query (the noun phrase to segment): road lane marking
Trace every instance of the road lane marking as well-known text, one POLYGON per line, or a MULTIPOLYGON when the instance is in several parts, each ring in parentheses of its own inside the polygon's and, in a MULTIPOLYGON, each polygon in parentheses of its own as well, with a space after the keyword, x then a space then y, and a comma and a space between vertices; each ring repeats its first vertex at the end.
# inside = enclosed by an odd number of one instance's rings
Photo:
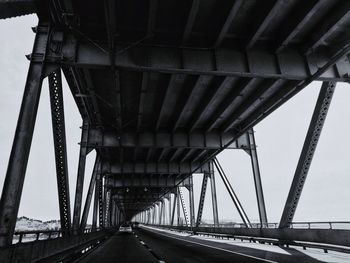
POLYGON ((253 259, 257 259, 263 261, 271 263, 279 263, 279 262, 253 256, 238 252, 236 252, 226 249, 212 246, 196 242, 183 239, 167 235, 154 231, 151 230, 147 228, 145 228, 146 230, 166 237, 175 239, 180 241, 184 241, 186 242, 195 244, 203 246, 210 248, 219 250, 234 254, 243 256, 248 257, 253 259))

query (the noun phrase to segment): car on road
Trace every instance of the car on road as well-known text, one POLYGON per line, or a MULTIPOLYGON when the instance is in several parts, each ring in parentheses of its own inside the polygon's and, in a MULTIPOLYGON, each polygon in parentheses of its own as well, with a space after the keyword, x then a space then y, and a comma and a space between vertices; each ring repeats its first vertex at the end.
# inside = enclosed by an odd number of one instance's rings
POLYGON ((132 229, 130 225, 128 224, 122 224, 119 228, 119 233, 132 233, 132 229))

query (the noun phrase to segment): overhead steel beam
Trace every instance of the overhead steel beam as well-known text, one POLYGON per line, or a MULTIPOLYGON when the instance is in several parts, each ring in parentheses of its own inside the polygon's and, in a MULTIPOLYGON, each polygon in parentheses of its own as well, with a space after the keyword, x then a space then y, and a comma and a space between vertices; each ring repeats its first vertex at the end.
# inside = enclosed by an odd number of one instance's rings
MULTIPOLYGON (((121 164, 118 162, 106 162, 102 161, 102 174, 160 174, 164 174, 168 175, 175 174, 188 174, 196 168, 201 163, 197 162, 185 162, 181 163, 177 162, 155 162, 143 163, 139 162, 135 163, 125 163, 121 164)), ((203 172, 208 171, 208 166, 203 164, 198 170, 198 172, 203 172)))
POLYGON ((226 121, 226 122, 222 124, 221 130, 224 132, 228 132, 232 127, 239 119, 240 116, 244 113, 250 108, 254 106, 254 103, 261 100, 261 98, 265 93, 266 92, 270 90, 274 87, 278 87, 283 84, 283 80, 281 80, 269 79, 264 81, 257 91, 252 93, 248 98, 246 98, 245 102, 238 107, 229 117, 226 121))
POLYGON ((253 128, 251 128, 247 133, 249 141, 250 146, 248 151, 251 158, 252 169, 254 178, 255 188, 257 200, 259 214, 260 222, 262 226, 267 226, 267 216, 264 198, 263 189, 261 179, 256 146, 254 132, 253 128))
POLYGON ((190 132, 194 131, 204 115, 207 114, 207 111, 210 105, 217 99, 217 95, 221 96, 222 91, 228 88, 227 87, 231 85, 234 80, 234 78, 226 77, 227 78, 221 77, 216 77, 210 82, 210 86, 207 90, 202 96, 202 98, 200 104, 195 108, 194 112, 188 122, 189 126, 189 130, 190 132))
POLYGON ((214 157, 213 162, 216 167, 218 172, 221 177, 228 192, 238 211, 241 218, 246 227, 251 227, 251 225, 249 219, 240 202, 231 185, 220 164, 216 158, 215 159, 214 157))
POLYGON ((138 106, 138 110, 137 125, 137 131, 140 130, 142 124, 142 120, 144 108, 145 102, 145 93, 146 95, 149 79, 149 74, 148 72, 144 72, 142 75, 142 81, 140 94, 138 106))
POLYGON ((180 184, 183 185, 189 185, 189 179, 179 176, 173 176, 171 177, 158 175, 146 176, 148 175, 132 176, 134 177, 122 175, 118 176, 109 177, 109 182, 105 185, 108 187, 115 187, 113 188, 122 187, 152 187, 171 188, 175 187, 180 184))
POLYGON ((215 125, 220 118, 228 108, 236 99, 240 98, 239 96, 241 92, 247 88, 255 82, 255 78, 251 79, 245 78, 241 80, 236 84, 234 86, 221 103, 216 108, 213 113, 209 120, 207 122, 206 126, 205 131, 210 132, 215 126, 215 125))
POLYGON ((334 92, 336 84, 333 82, 323 82, 318 98, 309 127, 299 159, 287 199, 285 204, 279 226, 281 228, 285 228, 289 227, 293 219, 306 179, 317 146, 328 111, 334 92))
POLYGON ((177 103, 179 106, 180 111, 176 111, 172 121, 174 123, 172 131, 176 131, 180 124, 182 120, 183 116, 186 112, 187 107, 190 101, 192 101, 195 96, 197 91, 200 90, 203 85, 207 85, 211 78, 210 76, 198 76, 191 87, 185 89, 181 94, 177 103))
POLYGON ((13 0, 9 1, 1 1, 0 4, 0 19, 4 19, 9 18, 35 13, 37 10, 36 6, 37 2, 38 1, 32 0, 13 0))
MULTIPOLYGON (((266 51, 252 49, 248 51, 244 52, 237 50, 223 48, 213 49, 190 49, 169 47, 143 46, 140 45, 131 47, 116 55, 115 60, 115 66, 120 69, 124 69, 140 71, 148 71, 177 74, 207 75, 216 76, 229 76, 259 78, 273 78, 291 80, 305 80, 310 77, 321 67, 327 64, 333 57, 322 49, 305 56, 301 54, 296 50, 288 49, 282 51, 277 54, 266 51)), ((81 67, 109 67, 110 65, 108 54, 87 43, 74 44, 72 41, 68 43, 64 43, 62 56, 52 56, 47 58, 47 62, 63 63, 61 64, 81 67)), ((337 65, 340 71, 338 71, 333 65, 324 73, 318 76, 317 80, 328 81, 348 81, 348 76, 338 72, 349 72, 349 63, 337 65)), ((34 54, 38 60, 42 60, 42 54, 34 54)), ((117 45, 116 50, 125 48, 117 45)))
POLYGON ((224 133, 214 132, 210 132, 206 133, 202 132, 190 132, 192 133, 178 132, 173 133, 165 132, 125 132, 117 133, 114 131, 109 131, 91 127, 89 130, 89 137, 86 145, 82 141, 82 145, 92 148, 113 147, 130 147, 153 148, 186 148, 209 149, 217 149, 226 145, 234 136, 236 134, 230 131, 224 133))
POLYGON ((82 129, 81 141, 79 159, 78 170, 76 187, 75 196, 74 208, 73 219, 73 232, 74 234, 78 234, 79 229, 80 225, 80 221, 82 202, 83 190, 85 171, 86 157, 88 153, 87 147, 83 143, 88 141, 88 124, 86 120, 84 118, 83 122, 82 129))
POLYGON ((309 0, 304 2, 302 6, 293 12, 291 14, 282 26, 283 26, 283 30, 280 30, 281 34, 278 39, 280 40, 276 44, 276 51, 277 53, 281 51, 289 45, 294 38, 307 23, 311 20, 313 16, 322 6, 327 0, 309 0))
POLYGON ((182 41, 183 44, 186 44, 188 41, 190 37, 195 21, 196 16, 198 12, 200 3, 200 0, 193 0, 192 3, 192 4, 187 20, 184 31, 182 41))
MULTIPOLYGON (((0 203, 0 247, 11 245, 16 223, 19 206, 21 198, 27 165, 33 134, 37 113, 41 90, 45 69, 44 60, 37 62, 31 60, 28 72, 23 96, 19 115, 9 160, 0 203)), ((39 25, 35 39, 33 49, 34 53, 39 52, 45 54, 47 49, 49 32, 40 32, 41 29, 39 25)))
MULTIPOLYGON (((257 21, 257 25, 246 46, 247 51, 248 50, 254 47, 254 46, 261 36, 273 18, 279 10, 283 9, 283 5, 286 4, 284 0, 276 0, 274 4, 273 4, 271 8, 266 15, 262 20, 263 21, 257 21)), ((265 5, 269 5, 267 1, 265 5)))
POLYGON ((147 28, 147 33, 149 36, 153 34, 156 26, 156 20, 157 14, 158 0, 150 0, 149 3, 148 21, 147 28))
POLYGON ((159 130, 164 113, 166 106, 170 96, 173 96, 172 92, 173 90, 174 85, 176 84, 177 76, 176 74, 172 75, 171 75, 167 88, 161 87, 161 90, 163 90, 162 98, 158 101, 160 101, 159 109, 156 110, 155 113, 158 113, 158 117, 157 115, 156 120, 155 130, 159 130), (164 90, 165 88, 165 92, 164 90))
POLYGON ((309 43, 305 46, 307 47, 306 52, 307 55, 313 52, 320 46, 325 43, 326 40, 340 27, 346 23, 350 15, 350 2, 345 0, 343 5, 336 5, 327 15, 328 19, 317 26, 317 27, 311 34, 309 43))
POLYGON ((236 0, 233 5, 223 25, 217 38, 215 43, 215 47, 220 47, 225 38, 226 35, 235 17, 236 17, 241 6, 244 1, 242 0, 236 0))
POLYGON ((68 167, 65 126, 65 121, 62 86, 61 71, 59 69, 49 75, 49 86, 50 100, 52 123, 55 154, 56 173, 58 190, 58 195, 62 235, 65 236, 69 235, 71 231, 71 221, 70 198, 69 190, 68 167))

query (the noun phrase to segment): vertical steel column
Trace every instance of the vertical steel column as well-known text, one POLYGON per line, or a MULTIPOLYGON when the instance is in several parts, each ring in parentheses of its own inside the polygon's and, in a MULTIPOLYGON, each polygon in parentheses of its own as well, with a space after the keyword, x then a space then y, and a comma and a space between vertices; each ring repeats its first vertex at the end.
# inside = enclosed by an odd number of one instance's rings
POLYGON ((325 122, 328 111, 334 92, 336 84, 332 82, 323 82, 313 114, 305 140, 292 183, 285 205, 281 219, 279 227, 284 228, 289 227, 293 219, 301 194, 317 145, 323 126, 325 122))
POLYGON ((83 187, 84 183, 85 167, 87 153, 87 149, 86 145, 88 140, 88 123, 86 119, 83 120, 82 131, 81 140, 80 151, 77 178, 75 197, 74 207, 73 220, 73 232, 74 234, 78 234, 79 229, 80 225, 80 220, 82 203, 83 187))
POLYGON ((164 200, 162 200, 160 204, 160 208, 159 219, 159 225, 163 224, 162 223, 163 208, 164 204, 164 200))
POLYGON ((69 235, 71 228, 71 219, 70 202, 69 187, 68 170, 67 155, 66 140, 65 127, 64 108, 62 87, 61 70, 59 69, 49 75, 48 81, 49 85, 50 101, 52 122, 55 156, 56 171, 60 217, 62 235, 65 236, 69 235))
POLYGON ((211 161, 209 162, 210 172, 210 182, 211 186, 212 204, 213 212, 214 226, 218 226, 219 224, 218 210, 217 201, 216 186, 215 179, 215 175, 214 171, 213 162, 211 161))
POLYGON ((241 204, 230 183, 229 183, 228 179, 221 166, 216 158, 214 158, 213 161, 223 181, 226 188, 229 193, 231 198, 235 205, 242 219, 242 220, 246 227, 251 227, 250 221, 241 204))
POLYGON ((115 204, 114 200, 111 200, 111 225, 113 228, 116 224, 115 223, 116 219, 115 216, 116 210, 115 212, 116 208, 115 210, 115 204))
MULTIPOLYGON (((104 228, 104 224, 103 215, 104 210, 103 205, 104 201, 104 197, 103 192, 104 194, 103 187, 103 177, 101 174, 100 177, 98 181, 97 180, 98 188, 98 198, 99 216, 99 226, 100 228, 104 228)), ((121 217, 121 214, 120 215, 121 217)))
POLYGON ((257 153, 255 140, 253 127, 252 128, 248 130, 249 150, 249 154, 250 154, 253 173, 254 178, 255 188, 257 200, 259 214, 260 222, 262 226, 266 226, 268 221, 267 220, 267 216, 265 204, 261 179, 259 166, 257 153))
POLYGON ((203 178, 201 190, 199 202, 197 215, 196 226, 197 227, 200 225, 202 217, 203 210, 205 198, 206 191, 208 179, 210 175, 208 174, 210 173, 204 173, 203 176, 203 178))
POLYGON ((90 182, 88 192, 87 194, 85 203, 82 217, 80 227, 80 232, 83 232, 85 229, 87 222, 89 212, 92 198, 93 192, 95 185, 97 174, 100 173, 100 156, 98 155, 97 154, 96 158, 93 171, 90 182))
POLYGON ((180 225, 180 219, 181 221, 180 212, 180 196, 179 189, 177 186, 177 225, 180 225))
POLYGON ((92 228, 94 230, 96 230, 97 226, 97 215, 98 211, 99 195, 99 187, 100 175, 99 172, 96 176, 96 180, 94 194, 94 204, 93 211, 92 228))
POLYGON ((155 225, 156 223, 156 210, 157 204, 155 204, 153 211, 153 219, 152 224, 155 225))
POLYGON ((188 215, 185 202, 183 197, 182 192, 180 187, 178 187, 179 191, 179 195, 181 202, 182 209, 186 225, 187 227, 189 224, 188 215))
POLYGON ((175 211, 176 206, 177 202, 177 189, 174 193, 173 206, 171 218, 171 224, 169 225, 173 226, 174 225, 175 211))
MULTIPOLYGON (((0 204, 0 248, 12 244, 12 239, 15 227, 25 176, 31 145, 42 85, 45 55, 40 62, 31 61, 28 72, 18 120, 5 179, 0 204)), ((33 48, 33 53, 46 53, 47 42, 49 32, 42 32, 39 25, 33 48)), ((45 27, 46 31, 48 31, 48 27, 45 27)))
POLYGON ((172 197, 171 199, 171 194, 170 192, 169 197, 168 202, 169 200, 168 206, 168 211, 169 209, 168 214, 169 212, 168 216, 169 214, 168 224, 171 225, 172 216, 171 201, 172 197))
POLYGON ((190 183, 189 190, 189 195, 190 213, 190 223, 191 227, 194 227, 195 225, 195 215, 194 198, 193 181, 193 175, 191 174, 189 178, 190 183))

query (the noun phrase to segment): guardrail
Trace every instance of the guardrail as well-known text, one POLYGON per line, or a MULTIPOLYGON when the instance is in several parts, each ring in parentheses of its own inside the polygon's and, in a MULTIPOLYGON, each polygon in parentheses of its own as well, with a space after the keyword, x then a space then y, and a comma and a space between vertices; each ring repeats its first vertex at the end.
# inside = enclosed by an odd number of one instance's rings
MULTIPOLYGON (((13 244, 31 242, 33 241, 44 240, 52 239, 62 237, 62 232, 59 228, 58 230, 42 230, 22 231, 17 231, 14 233, 13 240, 13 244)), ((92 228, 86 228, 83 232, 83 234, 91 233, 91 232, 101 230, 97 227, 94 231, 92 228)))
MULTIPOLYGON (((337 229, 350 230, 350 222, 348 221, 316 221, 314 222, 293 222, 290 226, 290 228, 295 229, 337 229)), ((233 224, 227 223, 229 224, 221 224, 217 225, 211 224, 201 224, 200 227, 225 228, 246 228, 246 225, 245 225, 241 223, 231 223, 233 224)), ((265 224, 257 223, 251 223, 251 228, 270 228, 275 229, 279 228, 279 223, 269 223, 265 224)), ((180 225, 178 226, 182 226, 186 227, 186 225, 180 225)))
POLYGON ((230 227, 226 225, 215 226, 202 225, 198 227, 178 226, 152 225, 152 226, 189 233, 197 235, 208 235, 219 238, 248 240, 253 242, 266 243, 281 246, 300 246, 306 249, 306 247, 318 248, 325 251, 332 250, 346 253, 350 253, 350 229, 333 229, 334 226, 340 223, 344 223, 348 224, 349 222, 310 222, 306 224, 303 222, 293 223, 301 227, 297 228, 291 228, 265 227, 254 227, 250 228, 244 227, 230 227), (311 228, 317 225, 325 226, 325 223, 329 224, 327 228, 311 228))
POLYGON ((41 261, 46 262, 58 262, 76 259, 89 250, 95 247, 108 238, 116 229, 104 229, 97 231, 93 231, 88 228, 85 232, 79 235, 73 235, 65 237, 61 236, 60 231, 30 231, 17 232, 18 242, 8 247, 0 248, 0 262, 16 263, 20 262, 25 263, 41 261), (34 235, 35 239, 24 243, 24 235, 34 235), (21 243, 19 241, 22 235, 21 243), (46 239, 40 239, 45 236, 46 239), (51 238, 49 239, 51 233, 51 238))

